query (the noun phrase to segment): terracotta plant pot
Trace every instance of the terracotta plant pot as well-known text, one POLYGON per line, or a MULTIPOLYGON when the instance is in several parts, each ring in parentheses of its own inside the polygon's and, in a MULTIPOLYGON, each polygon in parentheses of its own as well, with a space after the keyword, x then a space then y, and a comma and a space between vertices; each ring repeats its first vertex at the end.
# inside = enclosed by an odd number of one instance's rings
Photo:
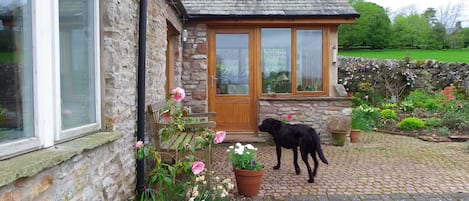
POLYGON ((356 143, 360 141, 359 138, 359 137, 361 133, 361 131, 356 129, 352 129, 350 133, 350 139, 352 143, 356 143))
POLYGON ((265 168, 264 168, 260 170, 242 170, 238 169, 234 170, 236 182, 239 194, 242 195, 250 197, 258 194, 260 186, 262 182, 262 178, 264 173, 265 173, 265 168))
POLYGON ((336 131, 332 131, 331 134, 332 140, 332 144, 336 146, 344 146, 345 144, 345 142, 347 131, 342 131, 334 130, 336 131))

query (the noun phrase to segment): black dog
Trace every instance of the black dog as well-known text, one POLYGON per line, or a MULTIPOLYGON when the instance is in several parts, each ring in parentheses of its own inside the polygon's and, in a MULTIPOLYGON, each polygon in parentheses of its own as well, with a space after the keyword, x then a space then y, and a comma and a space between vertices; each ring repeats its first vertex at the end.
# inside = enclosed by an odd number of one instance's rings
POLYGON ((279 169, 281 165, 281 148, 293 149, 295 171, 297 175, 300 174, 300 168, 298 164, 298 154, 297 147, 300 147, 301 156, 307 168, 309 176, 308 183, 313 183, 316 175, 317 169, 319 165, 316 155, 316 151, 317 152, 322 162, 329 164, 323 153, 320 143, 320 138, 314 129, 306 125, 300 124, 286 124, 278 120, 271 118, 263 120, 262 124, 258 126, 258 129, 263 132, 267 132, 271 134, 275 143, 276 147, 277 159, 277 165, 272 168, 275 169, 279 169), (312 171, 308 162, 308 153, 312 156, 314 163, 314 170, 312 171))

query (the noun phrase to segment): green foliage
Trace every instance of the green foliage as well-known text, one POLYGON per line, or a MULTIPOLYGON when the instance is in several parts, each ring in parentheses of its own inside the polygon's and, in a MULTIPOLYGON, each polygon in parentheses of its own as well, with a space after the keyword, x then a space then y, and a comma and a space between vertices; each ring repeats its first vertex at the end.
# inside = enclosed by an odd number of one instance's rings
POLYGON ((383 109, 380 113, 380 118, 386 120, 393 120, 397 119, 397 114, 394 110, 390 109, 383 109))
POLYGON ((407 131, 411 131, 419 129, 425 128, 425 123, 423 120, 413 117, 409 117, 404 119, 396 125, 402 130, 407 131))
POLYGON ((256 155, 257 148, 256 148, 250 144, 244 145, 240 143, 236 143, 234 146, 230 146, 228 150, 228 157, 234 169, 255 170, 259 170, 263 168, 263 165, 257 162, 256 155))
POLYGON ((397 103, 382 103, 381 106, 383 109, 394 109, 398 107, 397 103))
POLYGON ((405 112, 410 112, 414 111, 414 110, 416 107, 413 101, 409 100, 406 100, 402 101, 399 105, 401 110, 405 112))
POLYGON ((394 19, 394 23, 392 28, 393 32, 393 46, 400 48, 426 48, 426 43, 429 39, 431 32, 431 27, 427 20, 424 16, 417 14, 406 16, 400 15, 394 19))
MULTIPOLYGON (((426 111, 438 111, 442 109, 443 108, 442 104, 437 100, 441 100, 443 95, 439 94, 435 94, 433 95, 429 93, 427 93, 421 90, 415 90, 410 92, 410 93, 405 99, 406 102, 410 102, 413 103, 413 106, 418 108, 422 108, 426 111)), ((409 109, 411 108, 407 108, 405 109, 409 109)))
POLYGON ((438 135, 443 136, 447 136, 452 132, 446 127, 441 127, 439 128, 438 129, 438 135))
POLYGON ((377 126, 377 122, 379 118, 379 111, 377 108, 373 108, 365 104, 363 104, 358 107, 352 109, 352 113, 351 124, 352 129, 357 129, 365 131, 369 131, 376 127, 377 126))
POLYGON ((442 120, 442 125, 447 127, 451 129, 458 129, 459 125, 464 123, 466 119, 464 113, 456 112, 456 111, 454 112, 448 112, 443 115, 442 120))
POLYGON ((352 103, 354 107, 357 107, 363 104, 374 106, 378 106, 382 104, 384 101, 384 99, 377 93, 372 90, 371 90, 367 92, 355 92, 353 96, 352 103))
POLYGON ((432 117, 430 118, 424 119, 425 125, 426 127, 431 128, 436 127, 441 125, 441 119, 436 117, 432 117))
POLYGON ((340 25, 338 31, 339 41, 339 45, 347 49, 353 46, 368 46, 374 49, 378 49, 383 48, 387 46, 387 38, 390 33, 390 20, 386 14, 385 10, 380 6, 374 3, 368 2, 361 0, 356 0, 351 2, 354 9, 362 15, 358 18, 354 24, 348 25, 340 25))

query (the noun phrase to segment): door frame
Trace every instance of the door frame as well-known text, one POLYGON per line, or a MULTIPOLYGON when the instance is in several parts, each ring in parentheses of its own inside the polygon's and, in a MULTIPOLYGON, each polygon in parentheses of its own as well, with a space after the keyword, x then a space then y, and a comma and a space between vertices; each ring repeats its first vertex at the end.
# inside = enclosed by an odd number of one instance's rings
POLYGON ((208 27, 208 78, 207 76, 208 84, 208 111, 215 111, 216 84, 216 80, 212 79, 212 76, 216 77, 216 46, 215 37, 217 33, 234 34, 240 33, 248 34, 249 40, 248 39, 249 51, 249 96, 251 104, 250 105, 250 117, 253 121, 250 122, 250 131, 226 131, 230 134, 244 135, 253 136, 257 136, 258 130, 257 131, 258 119, 258 104, 257 100, 259 92, 259 85, 257 76, 259 71, 256 67, 259 63, 259 58, 255 55, 258 55, 257 44, 257 40, 256 27, 231 27, 222 26, 218 27, 217 26, 213 27, 208 27))

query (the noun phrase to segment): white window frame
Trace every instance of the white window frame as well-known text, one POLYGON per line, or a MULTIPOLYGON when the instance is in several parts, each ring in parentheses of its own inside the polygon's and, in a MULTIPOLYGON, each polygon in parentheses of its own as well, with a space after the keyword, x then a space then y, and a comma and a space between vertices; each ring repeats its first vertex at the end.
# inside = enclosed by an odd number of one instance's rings
POLYGON ((37 149, 50 147, 60 142, 76 138, 101 129, 101 98, 100 79, 99 14, 99 0, 94 0, 93 19, 94 32, 93 36, 94 42, 95 89, 96 113, 96 123, 91 124, 62 131, 61 126, 60 62, 59 15, 59 0, 43 0, 39 1, 31 0, 32 20, 32 60, 33 70, 34 128, 34 135, 33 137, 0 144, 0 159, 7 158, 37 149))

